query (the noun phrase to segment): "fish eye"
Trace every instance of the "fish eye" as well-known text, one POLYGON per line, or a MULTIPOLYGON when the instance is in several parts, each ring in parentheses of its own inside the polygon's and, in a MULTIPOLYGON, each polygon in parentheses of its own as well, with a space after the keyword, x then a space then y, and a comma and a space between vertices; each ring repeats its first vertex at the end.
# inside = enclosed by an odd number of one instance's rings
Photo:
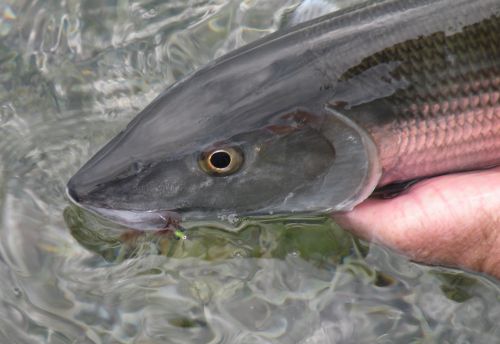
POLYGON ((242 164, 243 160, 243 156, 242 152, 238 149, 231 147, 228 148, 218 149, 202 153, 199 159, 199 164, 203 171, 211 175, 220 176, 226 176, 234 173, 238 171, 242 164))

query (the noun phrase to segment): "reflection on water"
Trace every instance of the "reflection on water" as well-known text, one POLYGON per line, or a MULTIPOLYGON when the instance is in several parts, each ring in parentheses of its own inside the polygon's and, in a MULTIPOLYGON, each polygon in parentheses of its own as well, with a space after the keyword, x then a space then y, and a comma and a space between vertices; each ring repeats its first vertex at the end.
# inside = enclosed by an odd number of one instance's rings
POLYGON ((456 342, 493 343, 499 335, 500 314, 498 285, 485 277, 417 265, 376 246, 368 248, 324 218, 275 218, 243 221, 236 229, 210 223, 191 224, 184 236, 170 233, 144 235, 114 230, 98 219, 68 206, 63 193, 67 179, 102 145, 169 84, 213 58, 277 29, 300 0, 192 0, 188 1, 6 0, 0 3, 0 305, 0 343, 126 343, 321 343, 456 342))

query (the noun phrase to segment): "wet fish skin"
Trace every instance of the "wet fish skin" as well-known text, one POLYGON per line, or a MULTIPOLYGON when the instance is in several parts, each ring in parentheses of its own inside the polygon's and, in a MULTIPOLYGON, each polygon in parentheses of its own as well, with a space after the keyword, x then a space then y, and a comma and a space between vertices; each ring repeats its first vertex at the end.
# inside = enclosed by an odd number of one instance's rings
POLYGON ((112 210, 114 221, 126 223, 133 213, 134 223, 144 216, 144 225, 160 223, 162 213, 173 211, 195 217, 204 217, 216 214, 251 214, 306 211, 321 212, 348 210, 366 198, 375 187, 433 175, 500 165, 500 0, 432 0, 390 1, 373 1, 302 24, 288 31, 278 32, 218 59, 167 90, 133 120, 127 128, 92 158, 68 183, 68 195, 79 205, 105 216, 112 210), (225 145, 237 145, 244 151, 245 161, 240 172, 224 178, 209 176, 198 169, 197 159, 202 151, 225 145))
MULTIPOLYGON (((380 66, 394 66, 388 76, 391 83, 399 88, 392 94, 364 104, 353 111, 353 116, 363 117, 358 113, 364 111, 371 117, 370 110, 378 107, 390 115, 387 123, 369 123, 373 118, 361 120, 376 142, 384 172, 378 186, 391 183, 456 171, 490 167, 500 163, 500 21, 497 16, 466 27, 458 33, 439 32, 391 46, 363 60, 360 64, 346 72, 340 79, 352 85, 361 75, 364 85, 359 88, 376 89, 379 80, 373 77, 380 66)), ((354 88, 349 84, 348 89, 354 88)))

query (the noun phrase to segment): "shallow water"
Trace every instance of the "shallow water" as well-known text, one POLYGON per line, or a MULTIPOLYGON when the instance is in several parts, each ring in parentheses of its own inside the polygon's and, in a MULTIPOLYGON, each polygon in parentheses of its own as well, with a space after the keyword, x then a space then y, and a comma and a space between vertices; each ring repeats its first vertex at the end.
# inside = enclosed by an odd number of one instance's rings
POLYGON ((218 0, 140 1, 63 1, 3 0, 0 9, 0 343, 422 343, 495 343, 500 336, 499 284, 492 279, 474 274, 418 265, 377 246, 366 246, 324 218, 273 218, 242 221, 233 226, 210 223, 189 224, 186 234, 137 235, 117 230, 90 215, 70 207, 64 195, 65 182, 95 152, 168 85, 211 59, 279 28, 292 14, 299 0, 261 0, 233 1, 218 0))

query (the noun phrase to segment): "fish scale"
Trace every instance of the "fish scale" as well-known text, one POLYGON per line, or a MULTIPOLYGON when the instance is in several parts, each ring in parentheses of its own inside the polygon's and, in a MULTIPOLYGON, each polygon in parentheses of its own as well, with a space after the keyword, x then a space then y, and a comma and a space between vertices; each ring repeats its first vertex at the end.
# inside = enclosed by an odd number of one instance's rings
POLYGON ((384 141, 399 142, 397 153, 382 144, 378 144, 383 170, 383 174, 379 185, 413 179, 423 175, 436 175, 448 172, 481 167, 488 167, 499 163, 500 139, 500 79, 499 75, 500 59, 500 52, 497 47, 500 42, 500 19, 496 16, 465 28, 462 32, 449 35, 438 33, 429 36, 407 41, 386 49, 363 60, 361 64, 347 71, 340 79, 348 80, 377 65, 393 62, 401 63, 390 73, 396 80, 408 80, 410 87, 397 91, 385 100, 390 106, 394 114, 394 122, 389 126, 373 126, 369 129, 377 142, 384 141), (383 136, 390 136, 390 138, 379 139, 383 136))
MULTIPOLYGON (((433 104, 425 103, 419 105, 414 104, 400 110, 406 114, 393 123, 391 134, 397 136, 391 139, 395 142, 399 142, 396 162, 383 166, 385 173, 379 185, 416 178, 423 175, 435 175, 452 171, 465 170, 482 167, 486 168, 499 163, 498 153, 500 149, 500 115, 499 90, 493 91, 482 91, 477 97, 485 100, 490 99, 489 107, 482 105, 480 101, 472 102, 470 98, 475 96, 456 98, 451 100, 445 99, 433 104)), ((374 128, 372 132, 376 136, 384 135, 388 133, 387 129, 381 128, 374 128), (375 133, 376 129, 384 131, 375 133)), ((382 161, 387 159, 383 155, 390 154, 381 148, 380 153, 382 161)))

